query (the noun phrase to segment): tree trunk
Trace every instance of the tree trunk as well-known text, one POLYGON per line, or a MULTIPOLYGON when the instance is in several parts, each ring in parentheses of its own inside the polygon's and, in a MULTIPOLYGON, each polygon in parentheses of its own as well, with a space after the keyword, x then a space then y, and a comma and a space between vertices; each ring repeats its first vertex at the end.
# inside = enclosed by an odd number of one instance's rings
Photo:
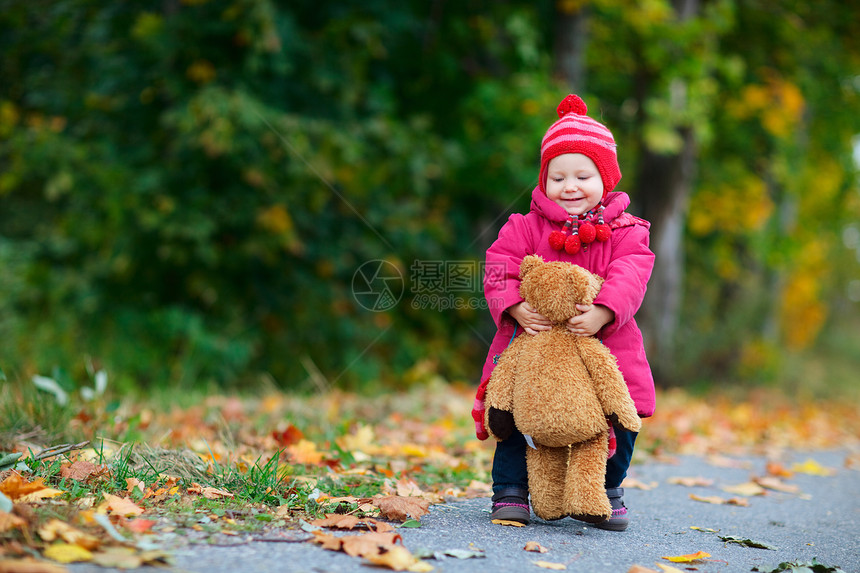
POLYGON ((673 155, 658 155, 646 149, 643 153, 637 177, 642 216, 651 222, 651 247, 656 256, 655 264, 642 311, 642 323, 648 356, 658 382, 673 383, 673 368, 676 358, 675 341, 681 307, 684 271, 683 235, 688 201, 694 175, 695 155, 695 143, 691 128, 679 129, 684 145, 680 153, 673 155))
POLYGON ((588 9, 584 8, 574 11, 564 11, 559 6, 556 10, 556 20, 554 50, 555 73, 569 88, 573 92, 584 93, 586 76, 584 63, 587 40, 588 9))
MULTIPOLYGON (((684 278, 684 248, 683 237, 689 197, 695 175, 696 145, 694 133, 690 127, 677 127, 682 143, 679 153, 672 154, 659 154, 652 151, 640 140, 641 155, 637 177, 637 197, 641 205, 642 216, 651 222, 651 247, 656 256, 654 268, 642 309, 641 320, 648 355, 658 384, 671 384, 680 382, 674 377, 674 365, 676 361, 676 340, 682 301, 684 278)), ((673 5, 679 21, 683 22, 696 16, 699 11, 699 0, 674 0, 673 5)), ((669 87, 673 106, 686 107, 686 85, 679 78, 669 87)), ((639 108, 644 115, 644 102, 653 82, 646 71, 638 87, 639 108)))

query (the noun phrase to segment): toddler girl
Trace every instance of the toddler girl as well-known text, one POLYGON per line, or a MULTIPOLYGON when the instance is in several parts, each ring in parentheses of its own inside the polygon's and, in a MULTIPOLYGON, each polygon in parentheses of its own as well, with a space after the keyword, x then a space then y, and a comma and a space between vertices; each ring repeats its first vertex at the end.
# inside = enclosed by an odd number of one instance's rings
MULTIPOLYGON (((641 333, 633 317, 643 300, 655 257, 649 249, 649 223, 626 212, 631 200, 624 192, 612 192, 621 177, 613 134, 603 125, 587 116, 587 106, 577 95, 568 95, 556 108, 560 119, 551 125, 542 141, 538 186, 533 190, 530 213, 512 215, 486 253, 485 295, 497 329, 485 363, 473 414, 479 439, 489 437, 483 425, 483 394, 497 359, 515 335, 529 336, 551 328, 550 320, 536 312, 519 294, 519 265, 525 256, 536 253, 548 261, 567 261, 581 266, 606 279, 594 304, 577 306, 580 314, 569 319, 567 329, 576 336, 597 336, 615 356, 641 418, 651 416, 656 405, 652 373, 646 358, 641 333)), ((530 519, 525 438, 518 432, 506 440, 497 443, 492 470, 494 496, 491 518, 512 520, 527 524, 530 519)), ((613 511, 611 517, 596 527, 623 532, 629 524, 621 486, 629 466, 637 434, 615 426, 616 452, 607 462, 605 486, 613 511)))

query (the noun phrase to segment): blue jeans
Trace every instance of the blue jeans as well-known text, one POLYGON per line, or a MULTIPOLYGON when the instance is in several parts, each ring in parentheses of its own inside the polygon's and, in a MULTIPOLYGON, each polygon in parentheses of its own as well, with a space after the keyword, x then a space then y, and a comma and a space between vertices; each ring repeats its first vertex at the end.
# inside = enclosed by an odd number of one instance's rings
MULTIPOLYGON (((528 447, 524 436, 516 429, 514 433, 506 440, 497 443, 492 468, 493 490, 497 491, 511 486, 528 490, 528 479, 526 459, 526 451, 528 447)), ((607 460, 605 483, 605 488, 615 488, 620 486, 626 476, 630 465, 635 443, 638 433, 615 427, 616 441, 616 454, 607 460)))

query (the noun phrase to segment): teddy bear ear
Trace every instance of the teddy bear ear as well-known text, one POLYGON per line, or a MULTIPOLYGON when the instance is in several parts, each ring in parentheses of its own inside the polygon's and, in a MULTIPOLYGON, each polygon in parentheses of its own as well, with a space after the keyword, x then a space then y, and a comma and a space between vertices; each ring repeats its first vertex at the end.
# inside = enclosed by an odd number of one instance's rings
POLYGON ((520 271, 519 278, 522 280, 526 275, 529 272, 538 266, 544 264, 544 260, 538 255, 527 255, 522 261, 520 267, 520 271))

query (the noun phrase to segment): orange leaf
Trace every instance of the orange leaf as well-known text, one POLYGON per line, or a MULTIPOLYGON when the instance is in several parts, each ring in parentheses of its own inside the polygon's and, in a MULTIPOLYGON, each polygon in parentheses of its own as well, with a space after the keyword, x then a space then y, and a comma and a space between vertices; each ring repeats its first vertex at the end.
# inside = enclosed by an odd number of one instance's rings
POLYGON ((20 560, 0 560, 0 573, 67 573, 67 568, 56 565, 38 561, 29 558, 20 560))
POLYGON ((522 527, 526 526, 523 523, 511 520, 497 519, 493 519, 490 523, 506 526, 522 527))
POLYGON ((192 493, 199 494, 208 499, 233 498, 233 494, 224 490, 212 487, 205 487, 193 482, 191 487, 187 488, 187 493, 192 493))
POLYGON ((402 546, 391 546, 379 551, 378 553, 363 556, 369 561, 375 565, 384 566, 396 571, 403 571, 408 569, 419 560, 414 557, 409 550, 402 546))
POLYGON ((524 550, 526 551, 542 553, 547 553, 549 550, 535 541, 530 541, 525 544, 524 550))
POLYGON ((14 470, 0 485, 0 491, 12 500, 21 503, 31 503, 46 498, 54 497, 66 492, 50 488, 44 484, 42 477, 38 478, 30 483, 14 470))
POLYGON ((429 513, 429 501, 416 497, 386 496, 387 497, 378 496, 373 499, 374 505, 380 508, 381 513, 384 518, 399 521, 406 521, 410 516, 415 519, 420 519, 421 516, 429 513))
POLYGON ((103 494, 107 507, 110 510, 115 514, 127 517, 130 516, 136 516, 141 514, 145 511, 134 503, 134 502, 127 498, 122 498, 108 494, 103 494))
POLYGON ((305 437, 302 432, 291 423, 285 430, 281 431, 276 430, 272 432, 272 436, 280 447, 290 446, 297 443, 305 437))
POLYGON ((321 463, 323 459, 323 454, 317 450, 316 444, 306 439, 301 439, 295 444, 288 447, 287 451, 290 455, 291 461, 297 464, 310 465, 317 465, 321 463))
POLYGON ((677 556, 667 556, 661 557, 671 562, 680 563, 688 563, 707 558, 712 556, 710 554, 703 551, 699 551, 693 554, 688 554, 677 556))
POLYGON ((22 528, 26 525, 26 521, 13 514, 2 511, 0 511, 0 534, 14 528, 22 528))
POLYGON ((131 519, 133 520, 128 520, 123 523, 124 527, 129 530, 136 533, 145 533, 149 531, 156 522, 157 521, 145 519, 131 519))

